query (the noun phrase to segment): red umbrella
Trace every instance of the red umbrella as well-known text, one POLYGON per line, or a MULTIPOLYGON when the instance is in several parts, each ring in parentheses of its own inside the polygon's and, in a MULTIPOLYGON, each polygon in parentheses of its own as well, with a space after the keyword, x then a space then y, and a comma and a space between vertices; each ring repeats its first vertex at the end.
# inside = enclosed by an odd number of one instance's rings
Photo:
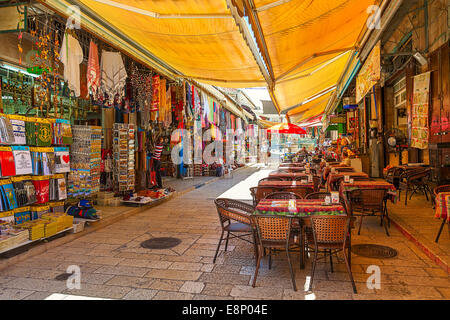
POLYGON ((283 133, 290 134, 308 134, 305 130, 298 126, 290 123, 281 123, 276 125, 275 125, 266 130, 268 131, 267 132, 283 133))

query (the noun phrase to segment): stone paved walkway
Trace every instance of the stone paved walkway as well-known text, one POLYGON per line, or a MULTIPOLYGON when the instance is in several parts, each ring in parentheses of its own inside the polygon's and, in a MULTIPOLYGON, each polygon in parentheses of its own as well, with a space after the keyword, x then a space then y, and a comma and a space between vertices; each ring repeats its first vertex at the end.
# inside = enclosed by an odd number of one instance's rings
POLYGON ((267 266, 267 259, 263 260, 255 289, 250 284, 255 266, 250 244, 230 240, 229 251, 220 254, 216 264, 212 263, 220 228, 213 200, 233 186, 251 176, 257 169, 247 168, 235 173, 234 179, 222 179, 173 199, 159 206, 133 216, 17 264, 0 272, 0 299, 44 299, 54 293, 82 296, 117 299, 424 299, 450 299, 450 281, 448 275, 438 267, 392 226, 391 237, 387 237, 377 218, 366 218, 360 236, 353 235, 353 243, 372 243, 388 245, 398 250, 398 257, 391 259, 370 259, 352 255, 352 267, 359 294, 353 294, 344 265, 335 261, 335 272, 331 273, 328 264, 318 264, 313 293, 303 290, 309 281, 310 269, 310 260, 304 270, 299 269, 297 254, 293 254, 298 292, 293 291, 285 258, 281 255, 275 258, 270 271, 267 266), (140 247, 140 241, 159 236, 170 236, 180 238, 182 243, 171 250, 148 250, 140 247), (59 281, 54 278, 64 272, 71 265, 78 265, 81 269, 81 289, 68 290, 65 281, 59 281), (381 289, 367 289, 366 281, 369 276, 366 272, 368 265, 378 265, 381 270, 381 289))

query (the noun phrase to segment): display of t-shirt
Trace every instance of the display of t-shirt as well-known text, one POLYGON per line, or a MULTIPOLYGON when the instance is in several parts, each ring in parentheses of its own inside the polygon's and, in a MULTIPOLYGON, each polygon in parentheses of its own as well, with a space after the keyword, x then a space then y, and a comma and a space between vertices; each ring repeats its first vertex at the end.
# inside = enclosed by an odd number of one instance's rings
POLYGON ((73 90, 76 97, 80 97, 80 65, 83 60, 83 54, 82 49, 78 41, 68 33, 65 33, 63 39, 59 58, 64 65, 64 80, 68 82, 69 89, 73 90))

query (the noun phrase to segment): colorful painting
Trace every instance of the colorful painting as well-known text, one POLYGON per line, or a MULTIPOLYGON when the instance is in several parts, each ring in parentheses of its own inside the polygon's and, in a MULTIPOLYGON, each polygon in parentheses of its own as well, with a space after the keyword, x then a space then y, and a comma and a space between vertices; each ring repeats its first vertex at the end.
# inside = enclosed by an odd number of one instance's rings
POLYGON ((430 78, 430 72, 425 72, 414 77, 413 105, 411 115, 412 115, 411 130, 411 147, 422 149, 428 148, 429 132, 429 127, 428 125, 429 121, 428 117, 429 111, 429 100, 430 78))

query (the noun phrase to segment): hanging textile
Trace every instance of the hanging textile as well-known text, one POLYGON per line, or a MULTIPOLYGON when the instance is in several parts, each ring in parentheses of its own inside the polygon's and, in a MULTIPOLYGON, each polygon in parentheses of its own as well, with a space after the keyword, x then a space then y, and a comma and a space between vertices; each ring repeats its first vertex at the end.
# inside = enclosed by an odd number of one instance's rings
POLYGON ((152 78, 152 102, 150 112, 151 112, 151 116, 150 117, 152 121, 156 120, 157 114, 158 109, 159 111, 160 101, 160 79, 159 75, 154 75, 152 78))
POLYGON ((172 106, 171 87, 170 85, 166 92, 166 103, 165 114, 163 119, 165 127, 169 127, 171 125, 172 121, 172 106))
POLYGON ((127 75, 120 52, 109 52, 104 50, 102 51, 101 70, 101 85, 102 91, 108 95, 110 101, 113 101, 116 94, 118 94, 120 99, 123 97, 123 90, 126 84, 127 75))
POLYGON ((208 96, 206 94, 202 92, 203 110, 204 117, 205 121, 205 127, 209 126, 210 118, 210 113, 208 96))
POLYGON ((93 94, 96 94, 99 86, 100 86, 100 68, 98 54, 98 48, 96 44, 91 40, 90 43, 89 56, 88 60, 87 75, 87 86, 89 91, 90 89, 93 94))
POLYGON ((418 75, 414 77, 414 90, 412 111, 411 138, 411 147, 420 149, 424 149, 428 148, 429 132, 428 124, 429 104, 430 75, 430 72, 426 72, 418 75))
POLYGON ((59 57, 60 61, 64 64, 64 81, 67 81, 69 89, 73 90, 76 97, 80 97, 80 65, 83 60, 83 54, 82 49, 79 43, 76 39, 66 32, 64 35, 60 52, 59 57))
POLYGON ((158 121, 163 121, 165 112, 166 112, 166 79, 160 78, 159 98, 159 108, 158 121))
POLYGON ((235 128, 235 116, 232 114, 230 114, 231 126, 231 128, 234 132, 235 128))
POLYGON ((211 131, 211 136, 214 141, 216 138, 216 133, 217 133, 215 129, 216 129, 215 125, 213 124, 211 124, 211 129, 210 127, 211 131))
POLYGON ((211 123, 215 123, 214 120, 214 111, 213 102, 212 98, 208 98, 208 104, 209 108, 210 120, 211 123))

